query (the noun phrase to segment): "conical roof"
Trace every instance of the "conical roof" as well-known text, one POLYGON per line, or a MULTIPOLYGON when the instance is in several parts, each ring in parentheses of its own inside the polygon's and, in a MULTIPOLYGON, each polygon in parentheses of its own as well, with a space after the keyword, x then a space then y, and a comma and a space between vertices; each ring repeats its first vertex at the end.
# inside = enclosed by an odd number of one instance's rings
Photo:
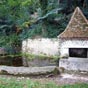
POLYGON ((61 33, 59 37, 60 38, 67 38, 65 39, 72 38, 77 38, 84 39, 88 39, 88 21, 84 15, 83 14, 79 7, 77 7, 74 12, 68 25, 64 32, 61 33))

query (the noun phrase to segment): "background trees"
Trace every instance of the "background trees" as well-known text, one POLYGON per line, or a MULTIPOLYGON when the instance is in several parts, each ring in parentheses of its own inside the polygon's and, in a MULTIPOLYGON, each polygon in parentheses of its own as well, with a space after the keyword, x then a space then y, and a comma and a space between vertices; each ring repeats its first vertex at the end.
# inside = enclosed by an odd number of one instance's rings
POLYGON ((7 51, 9 51, 9 53, 18 53, 20 51, 21 47, 21 41, 27 38, 32 38, 37 36, 44 37, 48 37, 53 38, 58 36, 65 28, 75 8, 78 6, 81 8, 87 18, 88 18, 88 0, 1 0, 0 3, 0 47, 6 47, 7 51))
POLYGON ((75 8, 78 6, 81 8, 85 16, 88 17, 88 0, 57 0, 59 1, 55 0, 39 0, 40 2, 39 1, 39 6, 36 10, 37 14, 38 13, 37 17, 38 15, 37 21, 35 25, 33 25, 31 29, 33 29, 30 34, 31 34, 29 37, 36 35, 40 35, 41 33, 41 36, 46 37, 57 37, 57 35, 59 35, 65 28, 68 23, 71 16, 75 8))
POLYGON ((12 54, 18 53, 20 51, 21 47, 21 41, 20 34, 22 31, 22 25, 25 21, 29 19, 29 14, 27 10, 28 9, 23 6, 23 2, 20 1, 22 0, 14 0, 16 1, 12 0, 1 0, 0 3, 0 47, 5 47, 8 52, 12 54))

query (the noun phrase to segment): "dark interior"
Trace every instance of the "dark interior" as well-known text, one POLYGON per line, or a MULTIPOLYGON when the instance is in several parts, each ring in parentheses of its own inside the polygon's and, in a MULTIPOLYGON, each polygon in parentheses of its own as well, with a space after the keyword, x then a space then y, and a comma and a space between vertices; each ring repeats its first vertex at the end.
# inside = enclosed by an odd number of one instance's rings
POLYGON ((88 49, 86 48, 69 48, 69 57, 78 57, 83 58, 87 58, 87 51, 88 49))
POLYGON ((13 66, 17 67, 22 66, 23 66, 23 61, 21 56, 16 56, 12 57, 8 56, 0 56, 0 65, 13 66))

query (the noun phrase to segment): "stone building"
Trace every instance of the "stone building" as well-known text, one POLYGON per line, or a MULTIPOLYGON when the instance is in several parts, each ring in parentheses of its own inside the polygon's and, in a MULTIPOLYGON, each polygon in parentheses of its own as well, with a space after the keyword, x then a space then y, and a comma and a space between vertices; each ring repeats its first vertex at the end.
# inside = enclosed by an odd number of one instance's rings
POLYGON ((68 25, 64 32, 62 32, 59 36, 60 55, 61 57, 59 65, 60 67, 64 67, 67 70, 71 70, 88 71, 88 21, 84 15, 83 14, 79 7, 77 7, 74 12, 68 25))

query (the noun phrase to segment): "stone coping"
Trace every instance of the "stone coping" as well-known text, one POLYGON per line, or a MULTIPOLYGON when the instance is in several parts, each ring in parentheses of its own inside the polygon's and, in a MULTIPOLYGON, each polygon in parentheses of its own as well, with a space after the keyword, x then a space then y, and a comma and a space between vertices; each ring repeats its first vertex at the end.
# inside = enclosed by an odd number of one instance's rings
POLYGON ((52 66, 38 67, 18 67, 4 66, 0 66, 0 74, 4 74, 13 75, 41 75, 45 74, 43 75, 47 74, 54 73, 54 71, 57 71, 59 74, 59 71, 56 66, 52 66))

